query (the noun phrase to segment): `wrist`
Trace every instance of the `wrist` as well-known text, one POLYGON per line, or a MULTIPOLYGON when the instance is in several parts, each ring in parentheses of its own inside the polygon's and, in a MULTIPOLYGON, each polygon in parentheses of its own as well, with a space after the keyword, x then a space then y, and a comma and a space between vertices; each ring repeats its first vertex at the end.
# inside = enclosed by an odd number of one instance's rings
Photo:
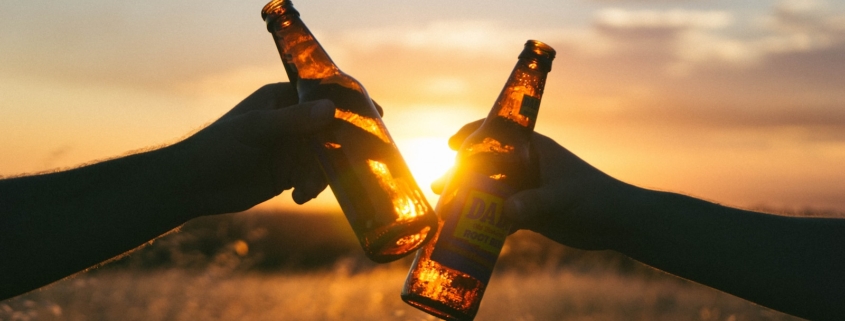
POLYGON ((657 244, 668 245, 677 245, 688 241, 691 231, 698 231, 702 225, 700 212, 714 212, 722 206, 680 194, 669 192, 645 189, 634 186, 626 196, 626 202, 629 209, 621 222, 625 227, 624 240, 618 243, 615 250, 636 258, 642 256, 657 244))
POLYGON ((181 142, 146 153, 145 157, 149 157, 146 163, 150 168, 146 176, 141 179, 148 183, 142 184, 152 189, 153 196, 148 199, 158 200, 163 210, 174 214, 182 223, 199 216, 194 210, 194 199, 189 193, 192 179, 190 175, 191 153, 186 145, 181 142))
POLYGON ((654 207, 661 192, 647 189, 622 182, 615 187, 615 197, 611 198, 608 219, 611 221, 607 223, 612 227, 613 232, 608 245, 609 249, 619 252, 626 253, 626 249, 635 244, 639 244, 644 237, 648 225, 653 224, 654 220, 652 216, 656 214, 654 207))
POLYGON ((221 184, 226 185, 220 176, 229 170, 214 162, 221 157, 210 153, 209 146, 195 137, 191 137, 178 143, 166 147, 164 152, 169 154, 168 171, 172 184, 170 188, 177 199, 173 201, 187 220, 204 216, 229 212, 219 209, 219 204, 227 199, 226 194, 221 194, 221 184))

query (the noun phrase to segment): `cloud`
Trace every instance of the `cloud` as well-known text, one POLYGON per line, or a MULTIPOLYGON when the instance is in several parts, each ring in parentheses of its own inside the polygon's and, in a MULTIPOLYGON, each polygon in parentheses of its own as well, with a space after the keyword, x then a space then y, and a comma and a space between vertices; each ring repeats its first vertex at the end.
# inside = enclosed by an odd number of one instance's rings
POLYGON ((595 16, 593 24, 594 37, 605 44, 608 49, 604 53, 627 53, 662 52, 664 71, 676 76, 689 76, 696 68, 718 66, 735 68, 755 66, 773 55, 794 52, 806 52, 825 49, 845 42, 845 14, 832 10, 822 2, 811 0, 787 0, 774 5, 769 12, 757 18, 756 29, 738 32, 740 23, 744 26, 748 21, 739 21, 733 13, 726 11, 703 11, 676 9, 666 10, 630 10, 615 8, 601 10, 595 16))
POLYGON ((335 35, 326 35, 332 41, 349 50, 369 52, 396 47, 433 54, 497 56, 506 53, 510 56, 513 50, 503 50, 503 48, 512 48, 521 46, 527 39, 535 39, 547 42, 553 42, 566 37, 567 30, 560 28, 538 29, 518 29, 509 27, 506 23, 482 20, 450 20, 446 21, 434 21, 422 26, 395 26, 372 28, 362 28, 346 30, 335 35))
POLYGON ((600 27, 622 29, 680 29, 695 28, 718 29, 726 27, 733 23, 733 15, 728 12, 722 11, 695 11, 691 10, 675 9, 663 11, 655 10, 644 10, 634 11, 615 8, 610 8, 598 12, 595 24, 600 27))
POLYGON ((754 16, 726 11, 604 9, 595 14, 585 41, 566 43, 576 48, 567 59, 564 83, 546 91, 565 91, 567 96, 559 101, 572 107, 569 111, 553 112, 557 118, 572 120, 572 125, 601 123, 622 126, 672 128, 681 132, 721 130, 738 132, 755 131, 762 133, 789 132, 799 142, 845 142, 845 96, 840 88, 845 88, 845 40, 844 15, 820 3, 803 3, 781 2, 754 16), (604 44, 601 51, 580 49, 596 42, 604 44))
MULTIPOLYGON (((770 19, 749 29, 750 18, 727 11, 713 10, 630 10, 614 8, 597 11, 592 23, 581 27, 532 30, 559 50, 548 92, 566 92, 563 100, 552 93, 549 104, 574 104, 595 121, 643 125, 674 124, 696 128, 752 128, 778 130, 785 128, 802 128, 807 139, 845 139, 845 115, 841 111, 845 101, 840 88, 845 85, 845 41, 840 40, 843 31, 838 24, 843 15, 819 7, 778 4, 762 15, 770 19), (816 18, 789 18, 797 15, 811 16, 816 18)), ((387 105, 399 106, 411 101, 425 104, 474 106, 479 110, 489 107, 528 32, 490 21, 438 21, 417 27, 365 28, 319 35, 327 43, 332 43, 331 54, 343 56, 342 66, 361 66, 352 73, 364 81, 372 94, 387 105)), ((567 114, 549 110, 550 116, 566 118, 567 114)))
MULTIPOLYGON (((470 64, 480 60, 501 65, 512 59, 519 46, 527 39, 538 39, 549 43, 559 50, 561 58, 578 54, 613 57, 628 56, 625 60, 638 61, 658 65, 663 72, 675 76, 692 76, 697 69, 720 68, 748 68, 757 66, 774 55, 825 49, 843 42, 842 35, 845 30, 845 16, 827 8, 824 3, 812 0, 787 0, 774 5, 767 13, 756 19, 761 22, 754 30, 748 30, 748 17, 724 10, 669 9, 665 10, 631 10, 619 8, 602 9, 596 12, 592 24, 580 27, 516 28, 503 22, 487 20, 436 20, 420 25, 398 25, 344 29, 340 31, 319 32, 318 36, 336 60, 344 66, 350 66, 369 55, 380 57, 383 64, 403 56, 422 61, 435 70, 445 70, 455 67, 446 61, 443 67, 434 65, 450 58, 470 64)), ((442 78, 450 75, 433 75, 442 78)))
POLYGON ((823 2, 812 0, 785 0, 774 6, 769 14, 759 19, 761 27, 770 33, 756 44, 760 49, 769 53, 777 53, 801 51, 809 51, 821 49, 845 42, 845 13, 831 8, 823 2))
MULTIPOLYGON (((845 140, 845 115, 839 111, 845 102, 840 88, 845 85, 845 42, 842 38, 845 16, 816 3, 780 2, 756 18, 733 11, 680 9, 658 10, 635 10, 612 8, 596 11, 591 24, 572 27, 522 29, 509 27, 503 22, 476 20, 434 21, 424 25, 350 29, 318 34, 338 63, 365 83, 373 97, 389 106, 424 104, 486 109, 498 91, 522 43, 529 38, 538 38, 558 48, 558 58, 547 89, 549 104, 573 104, 594 120, 638 125, 673 124, 695 128, 752 128, 778 130, 785 128, 802 128, 810 138, 845 140)), ((547 115, 564 119, 568 114, 549 109, 547 115)))
POLYGON ((812 0, 786 0, 780 2, 774 6, 773 11, 768 20, 772 28, 793 32, 805 33, 810 32, 820 32, 827 33, 838 30, 842 32, 841 17, 831 13, 827 5, 823 2, 812 0))

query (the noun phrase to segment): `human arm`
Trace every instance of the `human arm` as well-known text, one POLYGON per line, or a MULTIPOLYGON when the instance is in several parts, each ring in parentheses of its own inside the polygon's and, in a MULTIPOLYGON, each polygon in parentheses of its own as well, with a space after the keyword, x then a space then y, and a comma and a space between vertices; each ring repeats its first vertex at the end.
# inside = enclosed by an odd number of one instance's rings
POLYGON ((0 300, 37 288, 124 253, 173 229, 194 217, 245 210, 290 188, 294 188, 293 199, 300 204, 314 197, 327 186, 324 178, 303 140, 304 136, 326 126, 334 116, 334 106, 326 100, 291 106, 297 102, 295 91, 288 84, 273 84, 259 89, 214 123, 182 141, 167 147, 60 172, 0 180, 0 300))
MULTIPOLYGON (((537 155, 541 173, 540 187, 517 193, 506 201, 504 212, 521 227, 540 233, 562 244, 584 249, 600 250, 605 249, 614 250, 661 270, 717 289, 774 309, 814 320, 845 320, 845 273, 845 219, 786 217, 732 208, 682 195, 645 189, 621 182, 593 167, 547 137, 536 133, 532 138, 532 145, 537 155)), ((455 149, 478 124, 473 123, 463 128, 449 142, 455 149)))

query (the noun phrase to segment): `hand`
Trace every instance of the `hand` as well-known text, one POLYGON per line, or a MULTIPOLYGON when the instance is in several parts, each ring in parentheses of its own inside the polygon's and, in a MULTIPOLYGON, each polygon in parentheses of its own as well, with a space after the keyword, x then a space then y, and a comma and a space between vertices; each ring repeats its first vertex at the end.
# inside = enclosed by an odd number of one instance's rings
POLYGON ((326 183, 305 142, 305 136, 329 125, 334 117, 334 106, 328 100, 294 105, 297 100, 294 90, 288 84, 275 84, 263 87, 245 99, 223 117, 194 135, 174 145, 59 172, 0 180, 0 245, 0 300, 37 288, 119 255, 159 236, 198 216, 245 210, 291 187, 295 188, 294 199, 301 204, 326 188, 326 183))
MULTIPOLYGON (((535 132, 531 139, 532 148, 540 167, 541 185, 537 188, 520 191, 506 200, 503 214, 513 220, 516 227, 535 231, 557 242, 570 246, 583 249, 613 249, 624 237, 624 204, 628 198, 636 194, 638 188, 614 179, 590 165, 551 139, 535 132)), ((475 131, 481 124, 483 119, 466 125, 450 138, 449 145, 454 150, 458 150, 465 138, 475 131)), ((442 179, 432 185, 432 189, 438 193, 442 190, 444 180, 442 179)))
POLYGON ((173 146, 183 166, 185 181, 186 206, 194 216, 232 212, 245 210, 290 188, 294 188, 292 195, 294 201, 300 205, 315 197, 326 188, 327 183, 306 140, 307 135, 326 127, 334 117, 334 105, 329 99, 298 104, 295 89, 287 83, 265 85, 252 94, 215 122, 183 141, 173 146))

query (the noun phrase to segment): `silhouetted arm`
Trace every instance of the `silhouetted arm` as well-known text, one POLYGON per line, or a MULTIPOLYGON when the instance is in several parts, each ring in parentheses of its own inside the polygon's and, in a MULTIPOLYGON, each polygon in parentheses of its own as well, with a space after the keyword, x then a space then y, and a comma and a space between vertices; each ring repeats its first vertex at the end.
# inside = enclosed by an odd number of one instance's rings
MULTIPOLYGON (((596 169, 547 137, 535 133, 531 143, 538 156, 542 177, 541 187, 519 192, 506 201, 504 214, 516 221, 518 226, 538 232, 560 243, 583 249, 606 249, 615 250, 651 266, 780 311, 815 320, 845 320, 845 219, 787 217, 735 209, 678 194, 642 189, 617 180, 596 169)), ((449 142, 456 149, 467 134, 473 132, 478 122, 464 126, 449 142)))
POLYGON ((179 226, 194 217, 245 210, 290 188, 294 188, 293 199, 301 204, 314 197, 327 186, 302 137, 327 125, 334 116, 334 106, 327 100, 291 106, 296 100, 295 92, 286 84, 274 84, 258 90, 217 121, 189 138, 168 147, 107 161, 63 172, 0 180, 0 300, 40 287, 133 249, 179 226))
POLYGON ((662 270, 715 288, 777 310, 814 320, 845 320, 845 219, 787 217, 735 209, 677 194, 632 188, 627 196, 629 200, 614 209, 620 226, 625 226, 625 232, 621 233, 612 248, 637 260, 662 270))

